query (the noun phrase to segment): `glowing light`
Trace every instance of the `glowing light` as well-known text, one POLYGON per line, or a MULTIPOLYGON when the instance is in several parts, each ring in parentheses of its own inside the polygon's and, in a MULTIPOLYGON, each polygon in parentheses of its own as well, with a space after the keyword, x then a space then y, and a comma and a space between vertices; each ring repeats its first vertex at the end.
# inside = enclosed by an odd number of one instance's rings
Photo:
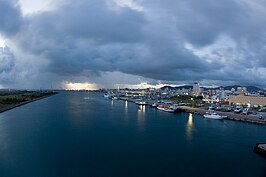
POLYGON ((65 82, 64 82, 63 81, 62 86, 65 90, 95 90, 99 88, 97 84, 93 83, 86 82, 82 83, 65 82))

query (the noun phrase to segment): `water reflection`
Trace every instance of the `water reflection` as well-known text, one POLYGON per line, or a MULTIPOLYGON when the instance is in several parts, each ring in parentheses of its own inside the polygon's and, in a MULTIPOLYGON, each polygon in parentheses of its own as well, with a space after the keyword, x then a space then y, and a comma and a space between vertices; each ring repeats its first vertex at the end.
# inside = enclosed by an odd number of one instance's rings
POLYGON ((143 113, 145 113, 145 105, 139 105, 139 107, 138 112, 143 113))
POLYGON ((76 118, 74 119, 82 117, 81 115, 82 111, 81 112, 82 108, 83 105, 82 105, 84 102, 80 100, 80 98, 76 96, 71 96, 67 101, 67 103, 68 109, 67 109, 72 118, 76 118))
POLYGON ((125 104, 125 110, 127 113, 128 109, 128 101, 126 99, 125 104))
POLYGON ((114 100, 112 98, 111 103, 112 108, 114 104, 114 100))
POLYGON ((138 115, 137 121, 139 129, 142 131, 144 127, 145 121, 145 110, 146 112, 145 108, 146 109, 145 105, 139 105, 138 114, 138 115))
POLYGON ((71 120, 71 125, 76 128, 84 127, 85 123, 86 121, 87 123, 87 118, 88 117, 84 116, 84 108, 87 104, 87 100, 81 100, 80 97, 79 97, 75 95, 71 95, 67 100, 66 104, 69 117, 70 122, 71 120))
POLYGON ((128 121, 128 101, 126 99, 124 107, 125 109, 124 119, 127 121, 128 121))
POLYGON ((192 133, 193 129, 193 115, 191 112, 188 117, 187 125, 186 126, 186 130, 187 140, 190 141, 192 140, 192 135, 193 131, 192 133))

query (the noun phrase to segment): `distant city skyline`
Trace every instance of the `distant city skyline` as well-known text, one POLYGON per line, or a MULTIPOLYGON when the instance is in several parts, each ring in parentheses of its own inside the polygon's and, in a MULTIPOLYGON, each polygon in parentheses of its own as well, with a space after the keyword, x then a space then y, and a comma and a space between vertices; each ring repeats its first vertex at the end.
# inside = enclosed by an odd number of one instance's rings
POLYGON ((258 0, 226 0, 222 1, 204 0, 199 2, 191 0, 167 0, 163 1, 133 0, 80 0, 76 2, 72 2, 65 0, 41 0, 37 1, 25 0, 0 0, 0 88, 36 89, 40 88, 49 89, 90 89, 126 87, 133 88, 161 87, 165 85, 173 85, 192 84, 197 81, 206 86, 213 86, 240 85, 244 86, 253 85, 266 89, 266 62, 265 58, 266 50, 266 2, 258 0))

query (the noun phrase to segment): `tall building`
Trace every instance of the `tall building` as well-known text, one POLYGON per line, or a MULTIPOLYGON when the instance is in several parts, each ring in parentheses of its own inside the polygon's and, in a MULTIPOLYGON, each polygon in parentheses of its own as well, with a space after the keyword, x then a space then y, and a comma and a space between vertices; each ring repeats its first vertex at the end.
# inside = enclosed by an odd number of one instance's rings
POLYGON ((245 87, 237 87, 237 93, 240 95, 246 95, 247 93, 247 88, 245 87))
POLYGON ((193 92, 198 95, 201 93, 200 83, 196 82, 193 84, 193 92))

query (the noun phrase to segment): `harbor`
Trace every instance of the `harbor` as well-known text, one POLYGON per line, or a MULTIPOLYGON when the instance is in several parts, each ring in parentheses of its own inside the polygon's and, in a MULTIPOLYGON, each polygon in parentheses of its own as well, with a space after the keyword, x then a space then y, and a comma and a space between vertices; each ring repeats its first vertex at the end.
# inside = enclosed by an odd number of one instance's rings
MULTIPOLYGON (((214 111, 218 114, 224 118, 224 119, 229 120, 245 122, 250 123, 266 125, 266 118, 264 114, 264 116, 258 115, 253 115, 251 114, 247 115, 241 114, 237 114, 233 112, 228 112, 218 111, 214 111)), ((207 109, 199 108, 195 108, 187 106, 179 106, 183 112, 186 112, 201 115, 203 116, 208 111, 207 109)), ((137 99, 130 98, 126 97, 118 97, 118 99, 131 102, 134 103, 136 103, 137 99)), ((152 100, 143 100, 143 102, 145 102, 149 105, 151 105, 155 102, 152 100)))
POLYGON ((149 105, 154 108, 167 112, 182 112, 180 111, 201 115, 206 118, 223 119, 244 122, 265 125, 266 123, 266 92, 262 89, 250 87, 236 86, 210 88, 202 87, 199 83, 195 82, 193 85, 181 86, 177 87, 165 86, 160 88, 132 89, 125 88, 125 89, 117 88, 119 89, 107 89, 99 90, 99 92, 104 93, 104 97, 116 100, 118 99, 127 101, 142 105, 149 105))

